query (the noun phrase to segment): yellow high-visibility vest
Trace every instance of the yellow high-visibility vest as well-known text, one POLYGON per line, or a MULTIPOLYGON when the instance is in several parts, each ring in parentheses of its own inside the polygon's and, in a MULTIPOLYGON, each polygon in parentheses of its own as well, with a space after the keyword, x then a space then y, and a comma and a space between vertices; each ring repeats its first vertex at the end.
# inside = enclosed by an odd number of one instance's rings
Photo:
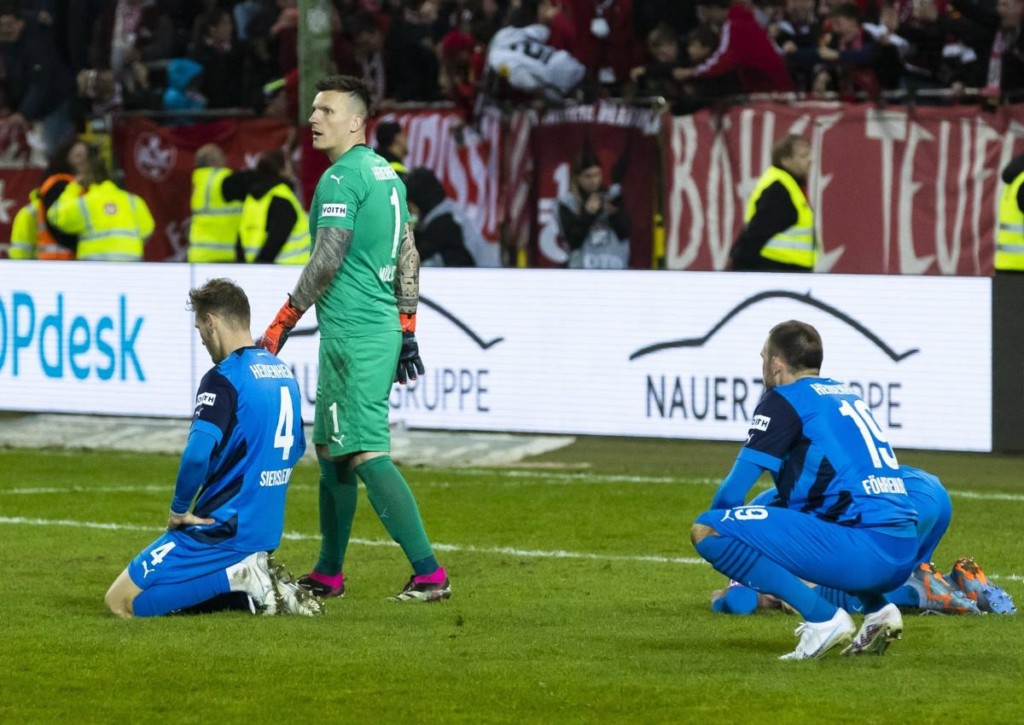
POLYGON ((49 210, 47 216, 48 223, 65 232, 79 236, 77 255, 78 260, 101 261, 138 261, 142 259, 145 240, 151 235, 155 227, 152 215, 144 200, 129 192, 123 191, 110 180, 91 185, 83 195, 79 183, 70 183, 49 210))
POLYGON ((814 214, 803 191, 792 175, 779 167, 771 166, 760 178, 747 204, 745 216, 745 223, 749 222, 754 215, 757 202, 766 188, 777 181, 781 183, 787 191, 797 212, 797 219, 794 225, 772 237, 762 249, 760 255, 768 260, 813 269, 816 258, 816 248, 814 236, 814 214))
POLYGON ((187 261, 196 263, 215 262, 237 262, 236 251, 242 208, 242 202, 225 201, 222 192, 222 183, 233 171, 225 168, 203 167, 194 170, 192 176, 191 215, 187 261))
POLYGON ((36 214, 36 210, 34 202, 38 195, 36 190, 31 190, 30 195, 30 201, 17 212, 12 224, 9 254, 9 259, 28 260, 35 259, 36 255, 37 233, 38 228, 36 214))
POLYGON ((1024 215, 1017 202, 1017 194, 1024 180, 1024 173, 1017 176, 1011 184, 1006 185, 1001 198, 996 239, 995 267, 996 271, 1024 271, 1024 215))
POLYGON ((244 203, 241 216, 240 235, 246 262, 254 262, 266 241, 266 224, 270 205, 273 198, 282 198, 289 202, 295 211, 297 219, 289 236, 274 261, 277 264, 304 264, 310 259, 311 243, 307 216, 291 188, 286 183, 279 183, 258 199, 248 195, 244 203))

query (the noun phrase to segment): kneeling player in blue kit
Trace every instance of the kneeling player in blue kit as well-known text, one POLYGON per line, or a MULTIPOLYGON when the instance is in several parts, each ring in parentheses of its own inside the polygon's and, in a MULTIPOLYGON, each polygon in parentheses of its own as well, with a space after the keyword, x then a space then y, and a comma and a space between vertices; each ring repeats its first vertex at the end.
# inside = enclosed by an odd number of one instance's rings
MULTIPOLYGON (((918 514, 918 549, 917 566, 904 584, 885 594, 886 601, 902 609, 947 614, 1016 614, 1014 602, 1009 593, 989 581, 975 560, 965 557, 958 558, 946 576, 931 563, 935 549, 947 530, 952 517, 952 506, 949 495, 937 477, 923 470, 901 464, 898 475, 903 479, 910 500, 918 514)), ((712 592, 712 610, 728 614, 750 614, 759 609, 780 608, 781 602, 773 597, 761 594, 734 581, 727 589, 712 592)), ((818 592, 828 600, 851 613, 863 611, 864 605, 855 595, 828 587, 820 587, 818 592)), ((776 489, 768 489, 751 500, 750 505, 781 506, 776 489)))
POLYGON ((254 346, 250 331, 250 306, 243 290, 229 280, 215 279, 189 293, 189 305, 195 314, 195 326, 215 364, 200 383, 190 434, 182 456, 166 532, 134 558, 109 588, 104 601, 111 612, 120 618, 156 616, 181 611, 222 609, 233 591, 251 604, 251 610, 266 614, 290 613, 311 616, 322 612, 320 603, 297 585, 269 555, 279 544, 283 530, 286 493, 293 468, 305 450, 298 386, 289 368, 272 354, 254 346))
POLYGON ((761 351, 766 392, 754 412, 748 437, 733 467, 712 500, 710 510, 698 516, 690 535, 698 553, 728 578, 789 603, 804 619, 796 633, 801 637, 794 651, 780 657, 787 660, 819 658, 838 645, 847 645, 842 654, 882 653, 903 631, 900 610, 881 596, 906 581, 916 562, 918 548, 915 511, 899 473, 899 463, 866 403, 847 385, 819 375, 824 351, 819 333, 810 324, 788 320, 773 327, 761 351), (860 596, 867 614, 859 631, 849 613, 822 596, 807 580, 860 596), (765 469, 773 474, 782 507, 743 506, 747 493, 765 469))

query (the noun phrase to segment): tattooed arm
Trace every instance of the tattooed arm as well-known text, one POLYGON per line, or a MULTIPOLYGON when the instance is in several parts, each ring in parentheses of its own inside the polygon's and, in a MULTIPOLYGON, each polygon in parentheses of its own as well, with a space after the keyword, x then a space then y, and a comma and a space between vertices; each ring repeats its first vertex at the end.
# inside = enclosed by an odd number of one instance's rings
POLYGON ((316 243, 310 259, 304 268, 291 295, 291 303, 303 313, 313 306, 326 289, 343 263, 345 257, 350 249, 353 235, 351 230, 334 228, 318 228, 316 238, 316 243))
POLYGON ((404 231, 403 238, 397 261, 397 273, 395 279, 395 291, 398 310, 401 315, 415 315, 417 310, 419 295, 419 277, 420 257, 416 248, 412 225, 407 223, 404 231))

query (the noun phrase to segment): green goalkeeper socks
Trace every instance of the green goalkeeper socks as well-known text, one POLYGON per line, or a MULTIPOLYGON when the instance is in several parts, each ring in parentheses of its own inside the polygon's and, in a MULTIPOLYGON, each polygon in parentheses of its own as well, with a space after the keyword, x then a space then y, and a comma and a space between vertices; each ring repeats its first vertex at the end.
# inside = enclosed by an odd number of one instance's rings
POLYGON ((370 502, 387 531, 402 548, 410 562, 417 562, 434 556, 414 496, 407 483, 389 456, 377 456, 356 467, 355 472, 365 483, 370 502))
POLYGON ((320 526, 322 538, 319 559, 313 571, 330 576, 341 574, 358 500, 358 485, 354 472, 344 463, 331 460, 318 459, 321 472, 319 484, 319 504, 320 526))

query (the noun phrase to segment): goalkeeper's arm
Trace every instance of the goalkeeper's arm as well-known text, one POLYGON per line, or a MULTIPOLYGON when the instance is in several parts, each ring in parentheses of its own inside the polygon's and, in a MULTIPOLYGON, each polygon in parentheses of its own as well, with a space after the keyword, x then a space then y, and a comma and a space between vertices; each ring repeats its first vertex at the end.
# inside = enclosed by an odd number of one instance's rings
POLYGON ((407 223, 405 228, 397 262, 397 272, 395 282, 395 292, 403 338, 395 379, 398 383, 405 383, 409 380, 414 380, 425 371, 418 349, 418 344, 415 337, 416 317, 419 295, 419 277, 420 257, 416 248, 412 225, 407 223))
POLYGON ((293 291, 257 344, 275 354, 279 352, 291 331, 305 312, 312 307, 324 292, 340 268, 351 246, 352 230, 333 228, 320 228, 317 232, 315 248, 309 261, 304 268, 293 291))

